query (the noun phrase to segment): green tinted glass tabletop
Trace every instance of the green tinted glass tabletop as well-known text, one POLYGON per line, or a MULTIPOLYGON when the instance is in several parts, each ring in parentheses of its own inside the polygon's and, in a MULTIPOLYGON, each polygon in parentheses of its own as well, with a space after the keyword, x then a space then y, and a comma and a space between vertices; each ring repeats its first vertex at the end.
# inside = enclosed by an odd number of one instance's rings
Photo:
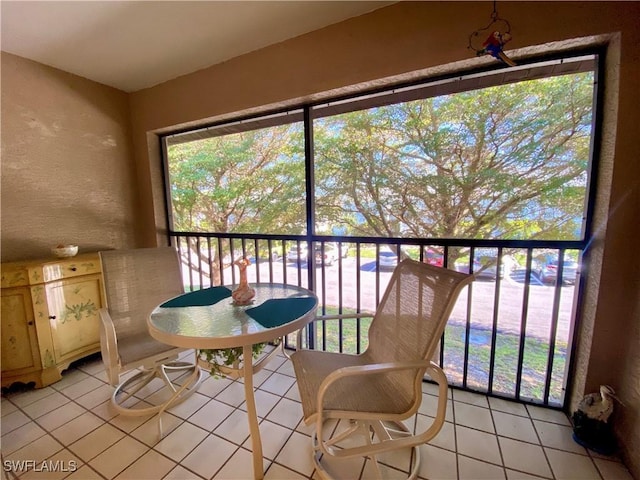
POLYGON ((234 305, 232 298, 226 294, 236 287, 214 287, 210 293, 204 292, 198 295, 191 292, 170 300, 155 308, 148 319, 148 327, 153 337, 165 343, 186 348, 229 348, 269 341, 292 332, 301 328, 314 319, 318 300, 313 292, 298 286, 282 284, 250 284, 257 291, 252 304, 244 306, 234 305), (203 304, 215 300, 209 305, 203 304))

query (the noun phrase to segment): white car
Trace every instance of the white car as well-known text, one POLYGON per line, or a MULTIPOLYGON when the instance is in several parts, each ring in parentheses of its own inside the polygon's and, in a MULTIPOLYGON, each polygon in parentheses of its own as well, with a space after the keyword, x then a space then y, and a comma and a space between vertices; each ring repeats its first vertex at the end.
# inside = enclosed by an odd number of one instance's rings
POLYGON ((320 245, 317 246, 314 254, 315 260, 315 265, 321 265, 330 266, 334 264, 338 259, 338 250, 334 244, 325 244, 323 249, 320 245))
POLYGON ((287 254, 287 261, 296 263, 301 262, 306 262, 308 255, 307 248, 306 244, 300 244, 299 247, 295 245, 290 248, 287 254))
MULTIPOLYGON (((473 272, 477 277, 492 280, 496 280, 498 273, 501 279, 505 277, 505 272, 508 276, 514 270, 517 264, 516 260, 509 255, 503 255, 499 270, 497 267, 497 253, 487 252, 489 253, 476 252, 473 264, 473 272)), ((454 263, 455 270, 464 273, 469 273, 468 255, 467 258, 464 258, 454 263)))
POLYGON ((378 260, 379 258, 379 264, 381 268, 389 269, 393 269, 397 266, 398 262, 398 257, 396 253, 388 249, 381 249, 379 253, 378 260))

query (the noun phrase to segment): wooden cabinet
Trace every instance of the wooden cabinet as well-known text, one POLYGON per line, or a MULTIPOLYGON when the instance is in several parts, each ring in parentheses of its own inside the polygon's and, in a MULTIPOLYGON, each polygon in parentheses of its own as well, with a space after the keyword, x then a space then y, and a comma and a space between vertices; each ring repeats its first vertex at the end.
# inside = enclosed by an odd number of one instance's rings
POLYGON ((35 383, 36 387, 43 387, 61 379, 61 373, 72 362, 100 350, 99 331, 99 310, 104 303, 100 262, 98 253, 80 255, 71 258, 40 261, 2 263, 1 282, 1 350, 2 386, 8 386, 15 382, 35 383))

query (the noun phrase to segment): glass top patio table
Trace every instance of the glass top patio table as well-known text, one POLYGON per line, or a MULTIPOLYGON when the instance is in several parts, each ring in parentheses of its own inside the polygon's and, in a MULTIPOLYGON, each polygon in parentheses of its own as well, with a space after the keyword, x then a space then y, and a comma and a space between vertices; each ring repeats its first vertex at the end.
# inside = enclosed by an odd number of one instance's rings
POLYGON ((235 305, 230 295, 234 287, 212 287, 210 298, 214 303, 210 305, 198 305, 200 298, 194 300, 195 306, 190 306, 188 295, 197 293, 208 294, 205 290, 185 294, 154 308, 148 320, 148 325, 151 335, 161 342, 184 348, 211 349, 230 348, 267 342, 290 333, 303 327, 314 318, 318 300, 313 292, 298 286, 276 283, 250 285, 257 291, 251 305, 235 305))
MULTIPOLYGON (((191 349, 217 349, 243 347, 243 359, 252 359, 252 345, 270 341, 298 330, 314 320, 318 299, 313 292, 298 286, 274 283, 250 285, 257 291, 252 304, 243 306, 235 305, 231 296, 231 290, 236 287, 216 287, 187 293, 163 303, 154 309, 148 319, 147 323, 150 334, 157 340, 170 345, 191 349)), ((259 480, 264 477, 262 447, 253 386, 253 375, 259 367, 250 362, 243 362, 242 370, 250 435, 251 439, 254 479, 259 480)))

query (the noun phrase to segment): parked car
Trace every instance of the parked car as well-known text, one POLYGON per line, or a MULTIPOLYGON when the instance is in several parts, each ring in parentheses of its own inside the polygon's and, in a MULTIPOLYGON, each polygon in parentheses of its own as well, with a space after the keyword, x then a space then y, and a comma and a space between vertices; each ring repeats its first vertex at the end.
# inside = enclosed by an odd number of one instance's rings
POLYGON ((331 243, 325 243, 323 248, 320 244, 316 247, 314 255, 316 265, 321 265, 330 266, 334 264, 338 259, 339 253, 336 245, 331 243))
POLYGON ((275 246, 270 249, 266 248, 261 249, 259 257, 262 262, 264 260, 269 261, 269 260, 274 262, 280 260, 282 253, 282 248, 275 246))
POLYGON ((424 252, 423 261, 428 264, 440 267, 444 267, 444 257, 443 253, 431 248, 427 247, 424 252))
MULTIPOLYGON (((477 278, 484 278, 492 280, 496 280, 496 273, 497 271, 495 265, 485 265, 477 259, 474 259, 473 264, 473 272, 477 278)), ((455 264, 455 270, 459 272, 466 273, 470 273, 470 270, 468 262, 461 261, 457 261, 455 264)), ((502 279, 504 274, 503 269, 501 270, 500 275, 502 279)))
MULTIPOLYGON (((538 277, 542 283, 556 283, 558 275, 558 257, 552 254, 548 254, 534 259, 532 263, 532 270, 538 277)), ((565 256, 563 264, 562 283, 565 284, 574 284, 576 280, 578 268, 578 263, 574 260, 565 256)))
MULTIPOLYGON (((345 243, 341 243, 339 248, 340 254, 342 258, 347 258, 349 250, 349 244, 345 243)), ((334 243, 336 244, 333 244, 336 249, 338 249, 338 243, 334 243)))
POLYGON ((381 268, 389 269, 393 269, 397 266, 398 262, 398 257, 396 253, 389 249, 380 249, 379 256, 379 264, 381 268))
POLYGON ((287 261, 297 263, 302 262, 306 262, 308 256, 307 247, 306 243, 304 244, 300 244, 299 246, 295 244, 291 247, 287 253, 287 261))
MULTIPOLYGON (((500 278, 504 278, 505 272, 510 273, 513 269, 517 262, 509 255, 503 255, 499 270, 497 266, 498 262, 497 255, 497 251, 489 250, 478 250, 474 252, 473 271, 477 278, 483 278, 491 280, 496 280, 498 273, 500 278)), ((455 270, 464 273, 469 273, 469 266, 468 261, 460 260, 455 263, 455 270)))

